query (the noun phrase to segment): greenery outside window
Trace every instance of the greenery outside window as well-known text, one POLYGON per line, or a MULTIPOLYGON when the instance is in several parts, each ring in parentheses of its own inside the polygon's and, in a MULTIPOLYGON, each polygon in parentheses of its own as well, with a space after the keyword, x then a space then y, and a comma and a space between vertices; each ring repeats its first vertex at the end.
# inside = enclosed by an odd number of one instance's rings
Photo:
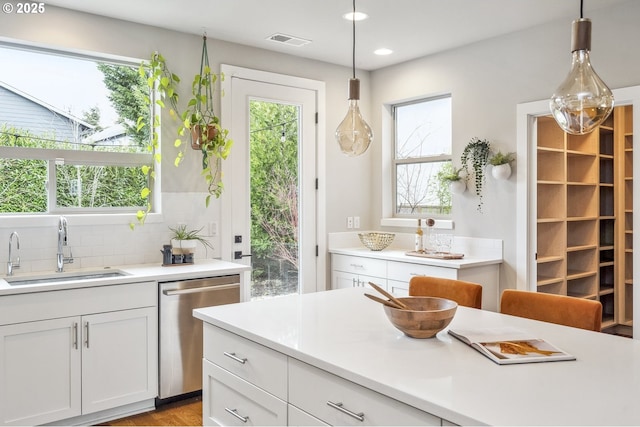
POLYGON ((452 141, 451 96, 442 96, 393 105, 392 110, 395 134, 395 142, 393 162, 393 187, 394 217, 424 217, 425 215, 445 217, 451 214, 451 192, 443 177, 452 167, 452 141))
POLYGON ((142 172, 142 166, 151 165, 153 153, 147 152, 148 129, 136 130, 136 121, 139 116, 151 114, 143 99, 149 93, 146 81, 138 75, 139 61, 117 61, 62 52, 0 43, 0 63, 11 65, 0 68, 0 214, 85 213, 134 213, 146 204, 139 193, 147 184, 148 177, 142 172))

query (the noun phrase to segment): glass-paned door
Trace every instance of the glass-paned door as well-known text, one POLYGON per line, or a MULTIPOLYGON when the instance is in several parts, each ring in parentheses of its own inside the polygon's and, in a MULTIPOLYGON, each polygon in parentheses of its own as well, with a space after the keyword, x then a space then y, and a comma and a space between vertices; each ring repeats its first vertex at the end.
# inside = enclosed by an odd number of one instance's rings
POLYGON ((232 77, 232 122, 231 129, 233 140, 231 180, 232 208, 231 223, 234 242, 233 247, 234 261, 252 265, 249 291, 244 291, 244 299, 259 299, 316 290, 316 134, 315 125, 316 95, 314 90, 232 77))
POLYGON ((251 256, 252 266, 251 299, 259 299, 267 297, 285 295, 299 292, 298 280, 299 260, 298 229, 299 205, 298 201, 299 139, 298 125, 300 118, 300 106, 259 100, 253 100, 249 102, 250 144, 251 256))

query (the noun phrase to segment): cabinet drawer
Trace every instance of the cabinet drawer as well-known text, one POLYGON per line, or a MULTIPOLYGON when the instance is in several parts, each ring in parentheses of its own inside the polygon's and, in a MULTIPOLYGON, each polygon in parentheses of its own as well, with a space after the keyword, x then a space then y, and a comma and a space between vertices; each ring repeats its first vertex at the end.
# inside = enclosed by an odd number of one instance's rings
POLYGON ((203 360, 203 385, 204 389, 203 400, 203 425, 231 426, 235 425, 248 426, 266 426, 270 425, 281 426, 287 424, 287 403, 264 391, 206 360, 203 360))
POLYGON ((216 364, 243 379, 257 386, 286 401, 287 393, 287 357, 283 354, 267 348, 254 342, 204 322, 204 358, 216 364))
POLYGON ((329 425, 305 412, 290 404, 288 406, 288 426, 327 426, 329 425))
POLYGON ((456 279, 458 275, 458 270, 454 268, 449 268, 418 264, 389 261, 388 264, 388 274, 387 278, 389 279, 408 283, 411 277, 418 275, 430 276, 443 278, 456 279))
POLYGON ((387 261, 369 258, 351 256, 336 254, 332 254, 332 269, 357 274, 386 278, 387 274, 387 261))
POLYGON ((428 425, 439 426, 441 420, 437 417, 334 375, 294 359, 289 358, 289 403, 331 425, 428 425))

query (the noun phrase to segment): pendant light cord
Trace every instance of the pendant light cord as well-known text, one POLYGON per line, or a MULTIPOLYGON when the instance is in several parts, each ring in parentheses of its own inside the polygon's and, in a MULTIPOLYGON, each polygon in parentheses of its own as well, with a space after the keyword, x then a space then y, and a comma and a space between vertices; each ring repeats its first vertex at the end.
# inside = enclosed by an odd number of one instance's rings
POLYGON ((355 17, 356 9, 355 0, 353 0, 353 6, 352 25, 352 29, 353 33, 352 38, 352 65, 353 79, 357 78, 356 77, 355 70, 355 50, 356 46, 355 42, 356 34, 356 23, 355 25, 356 20, 355 17))
POLYGON ((584 15, 583 17, 583 8, 584 0, 581 0, 580 3, 580 19, 583 19, 584 15))

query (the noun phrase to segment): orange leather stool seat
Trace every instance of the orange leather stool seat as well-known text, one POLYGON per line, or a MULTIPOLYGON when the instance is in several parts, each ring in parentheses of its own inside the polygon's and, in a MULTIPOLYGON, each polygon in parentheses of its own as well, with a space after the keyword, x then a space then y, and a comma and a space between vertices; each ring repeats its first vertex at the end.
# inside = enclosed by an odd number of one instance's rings
POLYGON ((500 306, 500 312, 506 314, 579 328, 600 332, 602 319, 602 304, 598 301, 560 295, 519 290, 507 289, 502 294, 500 306))
POLYGON ((476 283, 452 279, 441 278, 428 276, 415 276, 411 278, 409 285, 409 296, 426 296, 444 298, 457 302, 459 306, 463 306, 481 309, 482 299, 482 286, 476 283))

